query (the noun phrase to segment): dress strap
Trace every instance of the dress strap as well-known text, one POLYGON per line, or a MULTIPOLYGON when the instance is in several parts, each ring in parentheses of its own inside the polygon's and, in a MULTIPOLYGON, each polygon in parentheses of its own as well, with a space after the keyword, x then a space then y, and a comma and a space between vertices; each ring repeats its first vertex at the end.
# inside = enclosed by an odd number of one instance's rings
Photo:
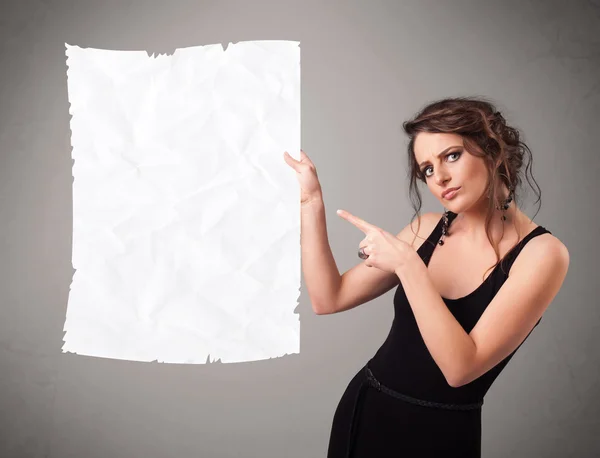
POLYGON ((507 275, 509 271, 517 257, 522 250, 525 245, 532 239, 537 236, 541 235, 545 233, 552 233, 547 229, 539 224, 536 228, 531 231, 508 252, 504 257, 501 263, 502 265, 501 267, 503 272, 507 275))
MULTIPOLYGON (((545 233, 551 233, 549 230, 542 226, 538 226, 529 233, 506 254, 501 263, 502 270, 507 273, 510 269, 516 258, 523 248, 532 238, 545 233)), ((429 261, 438 242, 442 235, 443 215, 442 216, 433 230, 417 251, 427 266, 429 261)), ((457 215, 457 214, 448 210, 449 227, 457 215)))
MULTIPOLYGON (((431 233, 419 248, 417 251, 423 260, 426 265, 428 265, 429 261, 438 242, 441 237, 444 217, 443 214, 431 233)), ((448 221, 450 226, 452 222, 458 214, 448 211, 448 221)))

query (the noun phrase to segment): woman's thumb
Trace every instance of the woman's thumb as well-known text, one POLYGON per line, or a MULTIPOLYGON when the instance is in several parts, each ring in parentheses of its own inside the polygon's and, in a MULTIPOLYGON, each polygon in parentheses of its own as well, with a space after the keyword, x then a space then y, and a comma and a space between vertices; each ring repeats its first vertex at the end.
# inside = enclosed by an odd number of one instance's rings
POLYGON ((286 151, 284 153, 284 158, 288 164, 289 164, 295 168, 295 164, 299 164, 300 162, 295 159, 286 151))

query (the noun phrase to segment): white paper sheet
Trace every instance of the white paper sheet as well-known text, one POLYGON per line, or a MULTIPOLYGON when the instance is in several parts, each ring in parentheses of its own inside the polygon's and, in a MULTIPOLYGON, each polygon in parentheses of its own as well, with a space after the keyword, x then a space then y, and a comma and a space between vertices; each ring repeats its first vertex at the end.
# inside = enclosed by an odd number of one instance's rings
POLYGON ((103 50, 66 45, 68 95, 70 104, 73 166, 73 265, 75 271, 68 300, 63 352, 127 360, 177 363, 236 362, 262 360, 299 352, 299 315, 295 312, 300 292, 300 190, 295 172, 283 159, 284 150, 300 159, 300 50, 298 41, 251 41, 229 44, 225 50, 218 44, 177 49, 173 55, 149 55, 144 51, 103 50))

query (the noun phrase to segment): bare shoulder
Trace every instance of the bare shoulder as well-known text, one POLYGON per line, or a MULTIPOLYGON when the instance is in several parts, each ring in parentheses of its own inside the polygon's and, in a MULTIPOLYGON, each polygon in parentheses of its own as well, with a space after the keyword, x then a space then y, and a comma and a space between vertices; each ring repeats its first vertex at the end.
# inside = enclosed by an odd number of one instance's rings
POLYGON ((420 225, 417 217, 405 227, 402 230, 397 236, 401 240, 411 245, 416 252, 433 231, 435 227, 442 217, 444 213, 432 212, 428 212, 421 215, 420 220, 420 225))
POLYGON ((565 244, 559 239, 551 233, 544 233, 532 238, 523 248, 522 251, 516 258, 513 265, 514 269, 529 269, 537 267, 544 264, 558 271, 567 271, 570 260, 569 252, 565 244))

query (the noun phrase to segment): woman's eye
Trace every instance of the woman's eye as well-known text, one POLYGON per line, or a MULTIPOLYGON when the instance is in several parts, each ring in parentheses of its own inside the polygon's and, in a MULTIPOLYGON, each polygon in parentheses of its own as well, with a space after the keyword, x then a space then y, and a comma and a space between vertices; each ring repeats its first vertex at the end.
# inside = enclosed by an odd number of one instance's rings
MULTIPOLYGON (((446 158, 450 157, 448 156, 456 155, 458 156, 457 159, 456 159, 457 161, 459 156, 460 158, 461 152, 459 151, 455 151, 457 152, 448 153, 450 154, 446 155, 446 158)), ((427 170, 431 167, 429 166, 422 170, 422 173, 426 176, 424 177, 428 177, 431 176, 427 174, 427 170)))

